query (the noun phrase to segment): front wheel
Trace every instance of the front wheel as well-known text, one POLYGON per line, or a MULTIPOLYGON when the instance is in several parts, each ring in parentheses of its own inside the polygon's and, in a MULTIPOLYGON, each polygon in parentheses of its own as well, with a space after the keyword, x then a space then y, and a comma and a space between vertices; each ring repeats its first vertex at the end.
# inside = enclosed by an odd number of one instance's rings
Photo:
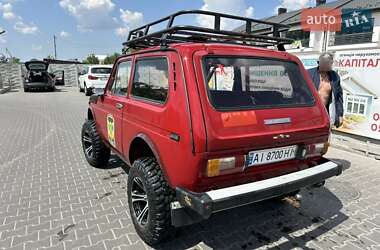
POLYGON ((174 199, 174 191, 169 187, 157 162, 153 157, 145 157, 139 159, 134 162, 128 176, 128 200, 129 208, 133 223, 138 234, 147 244, 153 246, 174 234, 175 228, 171 225, 170 206, 171 201, 174 199))
POLYGON ((91 120, 88 120, 83 124, 81 136, 83 150, 87 161, 91 165, 98 168, 104 168, 106 167, 110 157, 110 149, 105 145, 97 131, 95 122, 91 120))

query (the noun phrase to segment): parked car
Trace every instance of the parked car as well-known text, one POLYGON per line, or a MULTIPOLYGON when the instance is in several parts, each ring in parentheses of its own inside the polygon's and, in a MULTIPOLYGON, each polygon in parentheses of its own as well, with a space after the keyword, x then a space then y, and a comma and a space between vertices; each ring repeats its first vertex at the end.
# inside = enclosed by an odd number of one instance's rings
POLYGON ((81 92, 85 91, 84 92, 87 97, 97 91, 103 91, 110 75, 112 69, 112 65, 94 65, 90 66, 87 66, 80 74, 78 78, 78 87, 81 92))
POLYGON ((25 62, 25 67, 26 65, 27 72, 23 80, 23 85, 25 93, 26 92, 30 91, 32 89, 40 89, 54 91, 55 89, 55 79, 48 71, 49 64, 47 62, 41 61, 28 61, 30 62, 25 62))
POLYGON ((132 31, 125 46, 144 49, 132 52, 117 59, 104 92, 91 96, 86 120, 82 129, 82 144, 85 157, 93 167, 106 167, 111 150, 130 166, 127 191, 130 214, 137 233, 148 245, 154 245, 172 235, 175 228, 208 219, 212 214, 224 210, 276 197, 293 196, 302 188, 322 186, 327 178, 341 174, 342 166, 323 157, 327 150, 330 131, 329 117, 306 71, 298 58, 283 51, 256 47, 263 42, 263 46, 270 44, 281 49, 292 40, 276 36, 275 31, 287 28, 279 24, 265 22, 274 32, 267 36, 220 30, 220 18, 245 21, 248 28, 253 24, 262 22, 252 19, 196 10, 178 12, 157 22, 170 21, 167 29, 150 34, 142 32, 158 22, 151 23, 132 31), (205 14, 215 19, 215 29, 187 26, 172 26, 175 18, 187 14, 205 14))

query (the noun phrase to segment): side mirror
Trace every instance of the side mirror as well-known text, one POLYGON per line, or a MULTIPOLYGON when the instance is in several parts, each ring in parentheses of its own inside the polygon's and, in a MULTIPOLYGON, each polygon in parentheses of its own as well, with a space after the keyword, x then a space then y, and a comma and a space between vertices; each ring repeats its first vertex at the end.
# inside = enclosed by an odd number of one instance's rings
POLYGON ((90 103, 96 103, 99 101, 97 100, 103 101, 104 99, 104 94, 103 92, 101 93, 95 93, 92 95, 91 95, 89 99, 90 103))

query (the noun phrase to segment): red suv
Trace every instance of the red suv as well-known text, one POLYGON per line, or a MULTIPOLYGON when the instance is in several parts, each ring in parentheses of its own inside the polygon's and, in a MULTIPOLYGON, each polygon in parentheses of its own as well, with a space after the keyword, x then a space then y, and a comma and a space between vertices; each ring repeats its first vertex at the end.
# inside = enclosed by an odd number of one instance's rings
POLYGON ((183 11, 131 31, 125 46, 138 49, 117 59, 104 92, 90 97, 88 116, 82 130, 82 142, 85 155, 91 165, 101 167, 107 165, 111 150, 131 166, 128 176, 128 196, 130 213, 137 232, 146 243, 153 245, 169 236, 175 227, 192 224, 208 218, 215 212, 280 196, 293 194, 305 187, 324 184, 325 179, 341 174, 342 166, 322 157, 327 151, 330 128, 329 117, 306 71, 297 57, 280 50, 291 41, 278 35, 287 28, 282 25, 217 13, 197 11, 183 11), (173 26, 174 18, 188 14, 207 15, 214 19, 214 29, 191 26, 173 26), (221 30, 220 25, 221 17, 245 22, 247 33, 221 30), (271 33, 251 34, 250 29, 255 22, 268 28, 271 33), (149 33, 151 26, 161 22, 168 22, 165 30, 149 33), (278 46, 279 50, 258 47, 278 46))

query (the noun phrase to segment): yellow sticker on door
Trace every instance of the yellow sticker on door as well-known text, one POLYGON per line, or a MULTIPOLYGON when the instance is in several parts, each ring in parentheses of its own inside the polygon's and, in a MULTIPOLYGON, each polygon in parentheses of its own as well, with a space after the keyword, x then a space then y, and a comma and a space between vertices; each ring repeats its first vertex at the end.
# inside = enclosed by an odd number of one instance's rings
POLYGON ((113 116, 110 114, 108 114, 107 117, 107 130, 109 143, 113 146, 116 147, 115 138, 115 125, 113 116))

